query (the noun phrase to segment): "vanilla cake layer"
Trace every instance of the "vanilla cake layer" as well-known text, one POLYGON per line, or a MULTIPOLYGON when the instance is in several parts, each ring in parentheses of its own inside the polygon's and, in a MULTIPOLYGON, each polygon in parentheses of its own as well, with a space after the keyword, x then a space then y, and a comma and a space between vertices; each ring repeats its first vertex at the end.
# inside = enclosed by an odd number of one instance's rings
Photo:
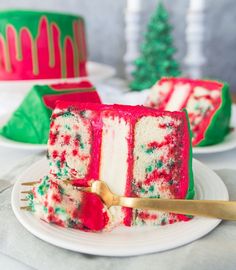
POLYGON ((203 146, 217 143, 223 140, 225 135, 229 132, 229 124, 231 113, 231 100, 229 92, 228 85, 222 82, 202 80, 197 80, 178 78, 163 78, 152 87, 150 94, 145 104, 147 106, 161 110, 174 111, 179 111, 186 107, 188 114, 193 136, 192 140, 193 146, 203 146), (215 132, 217 129, 217 135, 215 132))
MULTIPOLYGON (((187 118, 185 112, 160 112, 140 106, 107 105, 60 102, 53 113, 48 148, 48 154, 50 165, 50 173, 56 179, 69 179, 73 185, 88 185, 91 179, 104 180, 114 192, 120 195, 136 197, 167 198, 192 198, 194 193, 193 186, 191 160, 191 148, 187 118)), ((185 216, 153 211, 134 210, 126 208, 110 207, 109 212, 109 226, 123 224, 127 226, 149 224, 166 224, 189 219, 185 216)))

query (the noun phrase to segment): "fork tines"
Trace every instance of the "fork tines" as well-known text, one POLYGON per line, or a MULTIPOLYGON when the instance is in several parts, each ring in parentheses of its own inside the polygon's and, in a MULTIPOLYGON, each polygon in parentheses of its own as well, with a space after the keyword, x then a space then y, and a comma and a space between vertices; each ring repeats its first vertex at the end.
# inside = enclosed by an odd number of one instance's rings
MULTIPOLYGON (((22 182, 21 185, 24 186, 33 186, 39 183, 39 181, 32 181, 30 182, 22 182)), ((32 192, 32 189, 28 190, 25 190, 21 191, 21 194, 32 194, 33 190, 32 192)), ((22 210, 31 211, 31 207, 29 206, 21 206, 20 209, 22 210)), ((28 198, 27 197, 19 199, 23 202, 27 202, 28 200, 28 198)))
POLYGON ((23 206, 19 208, 22 210, 31 211, 31 207, 29 206, 23 206))
POLYGON ((22 182, 21 185, 26 186, 33 186, 41 182, 39 181, 33 181, 29 182, 22 182))

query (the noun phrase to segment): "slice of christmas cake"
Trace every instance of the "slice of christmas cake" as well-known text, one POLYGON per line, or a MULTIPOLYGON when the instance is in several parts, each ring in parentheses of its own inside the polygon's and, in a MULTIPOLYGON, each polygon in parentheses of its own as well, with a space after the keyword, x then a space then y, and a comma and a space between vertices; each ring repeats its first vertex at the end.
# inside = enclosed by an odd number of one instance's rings
POLYGON ((193 137, 192 142, 194 146, 203 146, 215 144, 221 142, 228 133, 230 129, 229 127, 231 114, 231 101, 228 84, 222 82, 206 80, 198 80, 179 78, 163 78, 154 85, 151 90, 145 105, 163 111, 178 111, 186 108, 188 114, 193 137))
POLYGON ((57 180, 52 177, 47 176, 40 180, 39 184, 34 187, 31 193, 27 196, 30 208, 33 213, 41 219, 49 223, 53 223, 63 227, 67 227, 77 229, 86 230, 99 231, 108 226, 109 214, 106 207, 98 196, 94 194, 82 192, 77 190, 70 184, 57 180))
MULTIPOLYGON (((48 155, 50 166, 50 177, 62 181, 70 178, 72 185, 85 185, 92 179, 99 179, 104 181, 108 184, 112 191, 120 195, 136 197, 190 199, 194 194, 192 172, 192 164, 191 147, 187 117, 185 112, 162 112, 140 106, 133 106, 90 104, 59 102, 52 116, 48 146, 48 155)), ((189 219, 185 216, 156 211, 111 207, 107 224, 123 224, 129 226, 143 224, 166 224, 189 219)))
POLYGON ((69 101, 102 103, 94 87, 90 82, 84 81, 76 83, 69 83, 49 85, 37 85, 32 88, 20 105, 12 115, 8 122, 0 130, 0 134, 5 137, 12 140, 22 142, 36 144, 47 144, 50 122, 50 117, 55 106, 57 100, 69 101))

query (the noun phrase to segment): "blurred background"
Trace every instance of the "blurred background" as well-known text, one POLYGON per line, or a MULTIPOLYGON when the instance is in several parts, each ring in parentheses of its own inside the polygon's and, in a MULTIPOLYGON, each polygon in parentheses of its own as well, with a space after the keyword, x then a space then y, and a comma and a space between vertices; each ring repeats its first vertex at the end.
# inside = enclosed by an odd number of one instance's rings
MULTIPOLYGON (((49 0, 45 1, 33 0, 0 0, 0 9, 17 8, 70 12, 80 14, 85 18, 90 60, 111 65, 116 68, 118 77, 124 78, 124 63, 123 59, 125 52, 125 35, 124 30, 125 26, 124 15, 126 4, 126 0, 113 1, 109 0, 49 0)), ((221 79, 230 83, 231 87, 231 91, 236 92, 236 33, 235 29, 236 21, 236 4, 235 0, 205 0, 206 7, 205 12, 204 54, 207 61, 203 69, 203 76, 211 78, 221 79)), ((189 3, 189 0, 162 0, 170 15, 170 21, 174 27, 173 34, 175 45, 178 51, 175 56, 179 63, 183 66, 183 60, 186 53, 185 31, 186 21, 186 15, 189 3)), ((147 22, 157 5, 158 0, 144 0, 141 24, 141 31, 145 31, 147 22)))

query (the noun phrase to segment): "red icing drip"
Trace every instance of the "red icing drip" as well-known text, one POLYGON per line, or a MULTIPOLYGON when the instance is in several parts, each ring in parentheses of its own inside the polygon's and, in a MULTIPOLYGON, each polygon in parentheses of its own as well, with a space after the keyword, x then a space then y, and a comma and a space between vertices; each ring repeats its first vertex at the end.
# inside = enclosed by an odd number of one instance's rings
POLYGON ((67 77, 69 78, 74 77, 74 54, 73 47, 71 39, 67 38, 66 37, 65 44, 66 60, 66 68, 67 66, 66 72, 67 70, 66 74, 66 78, 67 77))

